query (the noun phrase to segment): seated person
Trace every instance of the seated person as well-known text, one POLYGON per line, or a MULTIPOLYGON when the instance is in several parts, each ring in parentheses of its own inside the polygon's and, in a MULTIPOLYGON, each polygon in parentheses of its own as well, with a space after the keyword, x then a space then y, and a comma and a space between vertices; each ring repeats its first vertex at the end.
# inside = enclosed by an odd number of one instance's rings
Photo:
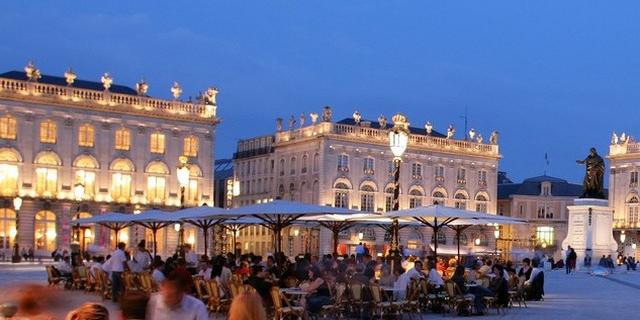
MULTIPOLYGON (((537 301, 541 300, 544 295, 544 273, 541 267, 534 267, 532 270, 531 275, 529 280, 525 281, 525 289, 526 299, 533 300, 537 301)), ((534 265, 538 265, 538 261, 534 258, 533 263, 534 265)))
POLYGON ((504 276, 504 271, 502 265, 494 265, 492 272, 495 276, 491 279, 490 284, 488 289, 492 292, 496 299, 496 303, 500 306, 507 307, 509 299, 508 292, 508 283, 504 276))
POLYGON ((261 265, 256 265, 252 268, 253 272, 249 278, 247 282, 250 286, 251 285, 262 298, 265 305, 271 305, 271 300, 270 289, 272 288, 273 284, 269 277, 270 276, 267 270, 261 265))
POLYGON ((59 272, 61 277, 70 278, 72 274, 73 270, 73 269, 70 263, 70 259, 69 256, 65 256, 67 257, 62 258, 59 262, 54 265, 55 269, 59 272))
POLYGON ((308 280, 305 286, 301 286, 303 290, 310 293, 303 299, 303 303, 306 307, 306 310, 312 314, 315 314, 321 311, 323 306, 331 303, 331 297, 328 284, 321 276, 319 268, 311 267, 308 271, 308 280))
POLYGON ((437 271, 435 266, 432 261, 429 261, 428 264, 429 273, 428 274, 428 281, 434 288, 436 292, 438 292, 442 290, 444 285, 444 281, 442 277, 438 271, 437 271))
POLYGON ((464 277, 465 270, 464 266, 459 265, 456 268, 451 279, 457 286, 463 294, 470 294, 474 296, 474 307, 477 314, 480 315, 484 314, 485 310, 485 306, 483 298, 486 296, 491 296, 492 292, 488 289, 480 285, 466 287, 466 281, 464 277))
POLYGON ((523 263, 521 268, 519 272, 518 271, 518 276, 520 277, 524 276, 525 277, 525 281, 529 279, 531 275, 532 269, 531 265, 531 261, 529 258, 525 258, 522 262, 523 263))

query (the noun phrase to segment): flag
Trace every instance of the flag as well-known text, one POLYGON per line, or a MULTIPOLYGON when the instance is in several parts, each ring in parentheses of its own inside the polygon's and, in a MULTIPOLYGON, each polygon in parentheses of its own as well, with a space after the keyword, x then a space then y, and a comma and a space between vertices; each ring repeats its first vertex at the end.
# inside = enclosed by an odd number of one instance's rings
POLYGON ((547 167, 550 163, 549 162, 548 155, 549 154, 545 153, 545 160, 547 167))

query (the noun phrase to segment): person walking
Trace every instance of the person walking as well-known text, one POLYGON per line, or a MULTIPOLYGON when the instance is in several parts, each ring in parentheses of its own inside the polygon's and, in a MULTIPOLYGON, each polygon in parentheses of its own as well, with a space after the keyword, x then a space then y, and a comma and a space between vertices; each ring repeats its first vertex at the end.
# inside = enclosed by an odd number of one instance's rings
POLYGON ((112 253, 110 259, 105 263, 108 264, 111 272, 112 288, 112 301, 117 302, 119 298, 119 295, 123 293, 124 289, 122 278, 123 272, 128 269, 127 258, 125 252, 126 245, 123 241, 117 244, 117 249, 112 253))

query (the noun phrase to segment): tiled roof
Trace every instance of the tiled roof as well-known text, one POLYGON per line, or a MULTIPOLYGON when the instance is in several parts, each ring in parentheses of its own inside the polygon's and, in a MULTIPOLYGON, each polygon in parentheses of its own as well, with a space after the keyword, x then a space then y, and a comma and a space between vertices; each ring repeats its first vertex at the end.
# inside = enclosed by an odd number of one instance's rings
MULTIPOLYGON (((76 79, 73 83, 72 87, 91 90, 104 91, 104 85, 100 82, 89 81, 76 79)), ((43 75, 37 82, 47 84, 63 86, 68 86, 64 77, 60 77, 48 75, 43 75)), ((112 84, 109 89, 110 92, 121 94, 133 95, 137 95, 137 91, 129 87, 121 85, 112 84)), ((17 71, 12 71, 0 74, 0 78, 5 78, 14 80, 27 81, 28 79, 25 72, 17 71)))
POLYGON ((551 182, 551 195, 556 196, 579 197, 583 192, 583 185, 568 183, 566 180, 554 177, 544 175, 526 179, 521 183, 516 183, 498 184, 498 199, 507 199, 512 195, 527 195, 536 196, 541 194, 541 184, 544 182, 551 182))
MULTIPOLYGON (((426 129, 414 127, 410 127, 410 132, 413 134, 423 135, 427 135, 426 129)), ((356 121, 352 118, 346 118, 337 122, 339 124, 356 125, 356 121)), ((371 122, 369 127, 377 129, 381 129, 380 123, 376 121, 371 121, 362 119, 361 122, 371 122)), ((438 137, 445 137, 447 136, 440 133, 433 129, 431 136, 438 137)), ((390 121, 387 125, 387 128, 391 128, 393 124, 390 121)))

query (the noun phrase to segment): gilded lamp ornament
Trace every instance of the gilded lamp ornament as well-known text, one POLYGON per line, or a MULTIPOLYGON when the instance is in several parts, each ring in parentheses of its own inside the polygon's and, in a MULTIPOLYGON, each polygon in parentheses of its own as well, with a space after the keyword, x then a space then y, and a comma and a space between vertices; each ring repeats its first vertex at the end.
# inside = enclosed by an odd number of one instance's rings
POLYGON ((29 81, 38 81, 41 77, 40 70, 36 68, 36 67, 32 61, 29 61, 27 65, 25 66, 24 70, 29 81))
POLYGON ((65 80, 68 86, 71 86, 74 82, 77 77, 77 76, 70 67, 64 74, 65 80))
POLYGON ((172 94, 175 100, 179 99, 182 93, 182 89, 179 84, 179 83, 174 81, 174 83, 171 89, 172 94))
POLYGON ((101 81, 106 92, 107 91, 108 91, 111 86, 113 82, 113 79, 109 73, 103 73, 105 74, 101 77, 101 81))

